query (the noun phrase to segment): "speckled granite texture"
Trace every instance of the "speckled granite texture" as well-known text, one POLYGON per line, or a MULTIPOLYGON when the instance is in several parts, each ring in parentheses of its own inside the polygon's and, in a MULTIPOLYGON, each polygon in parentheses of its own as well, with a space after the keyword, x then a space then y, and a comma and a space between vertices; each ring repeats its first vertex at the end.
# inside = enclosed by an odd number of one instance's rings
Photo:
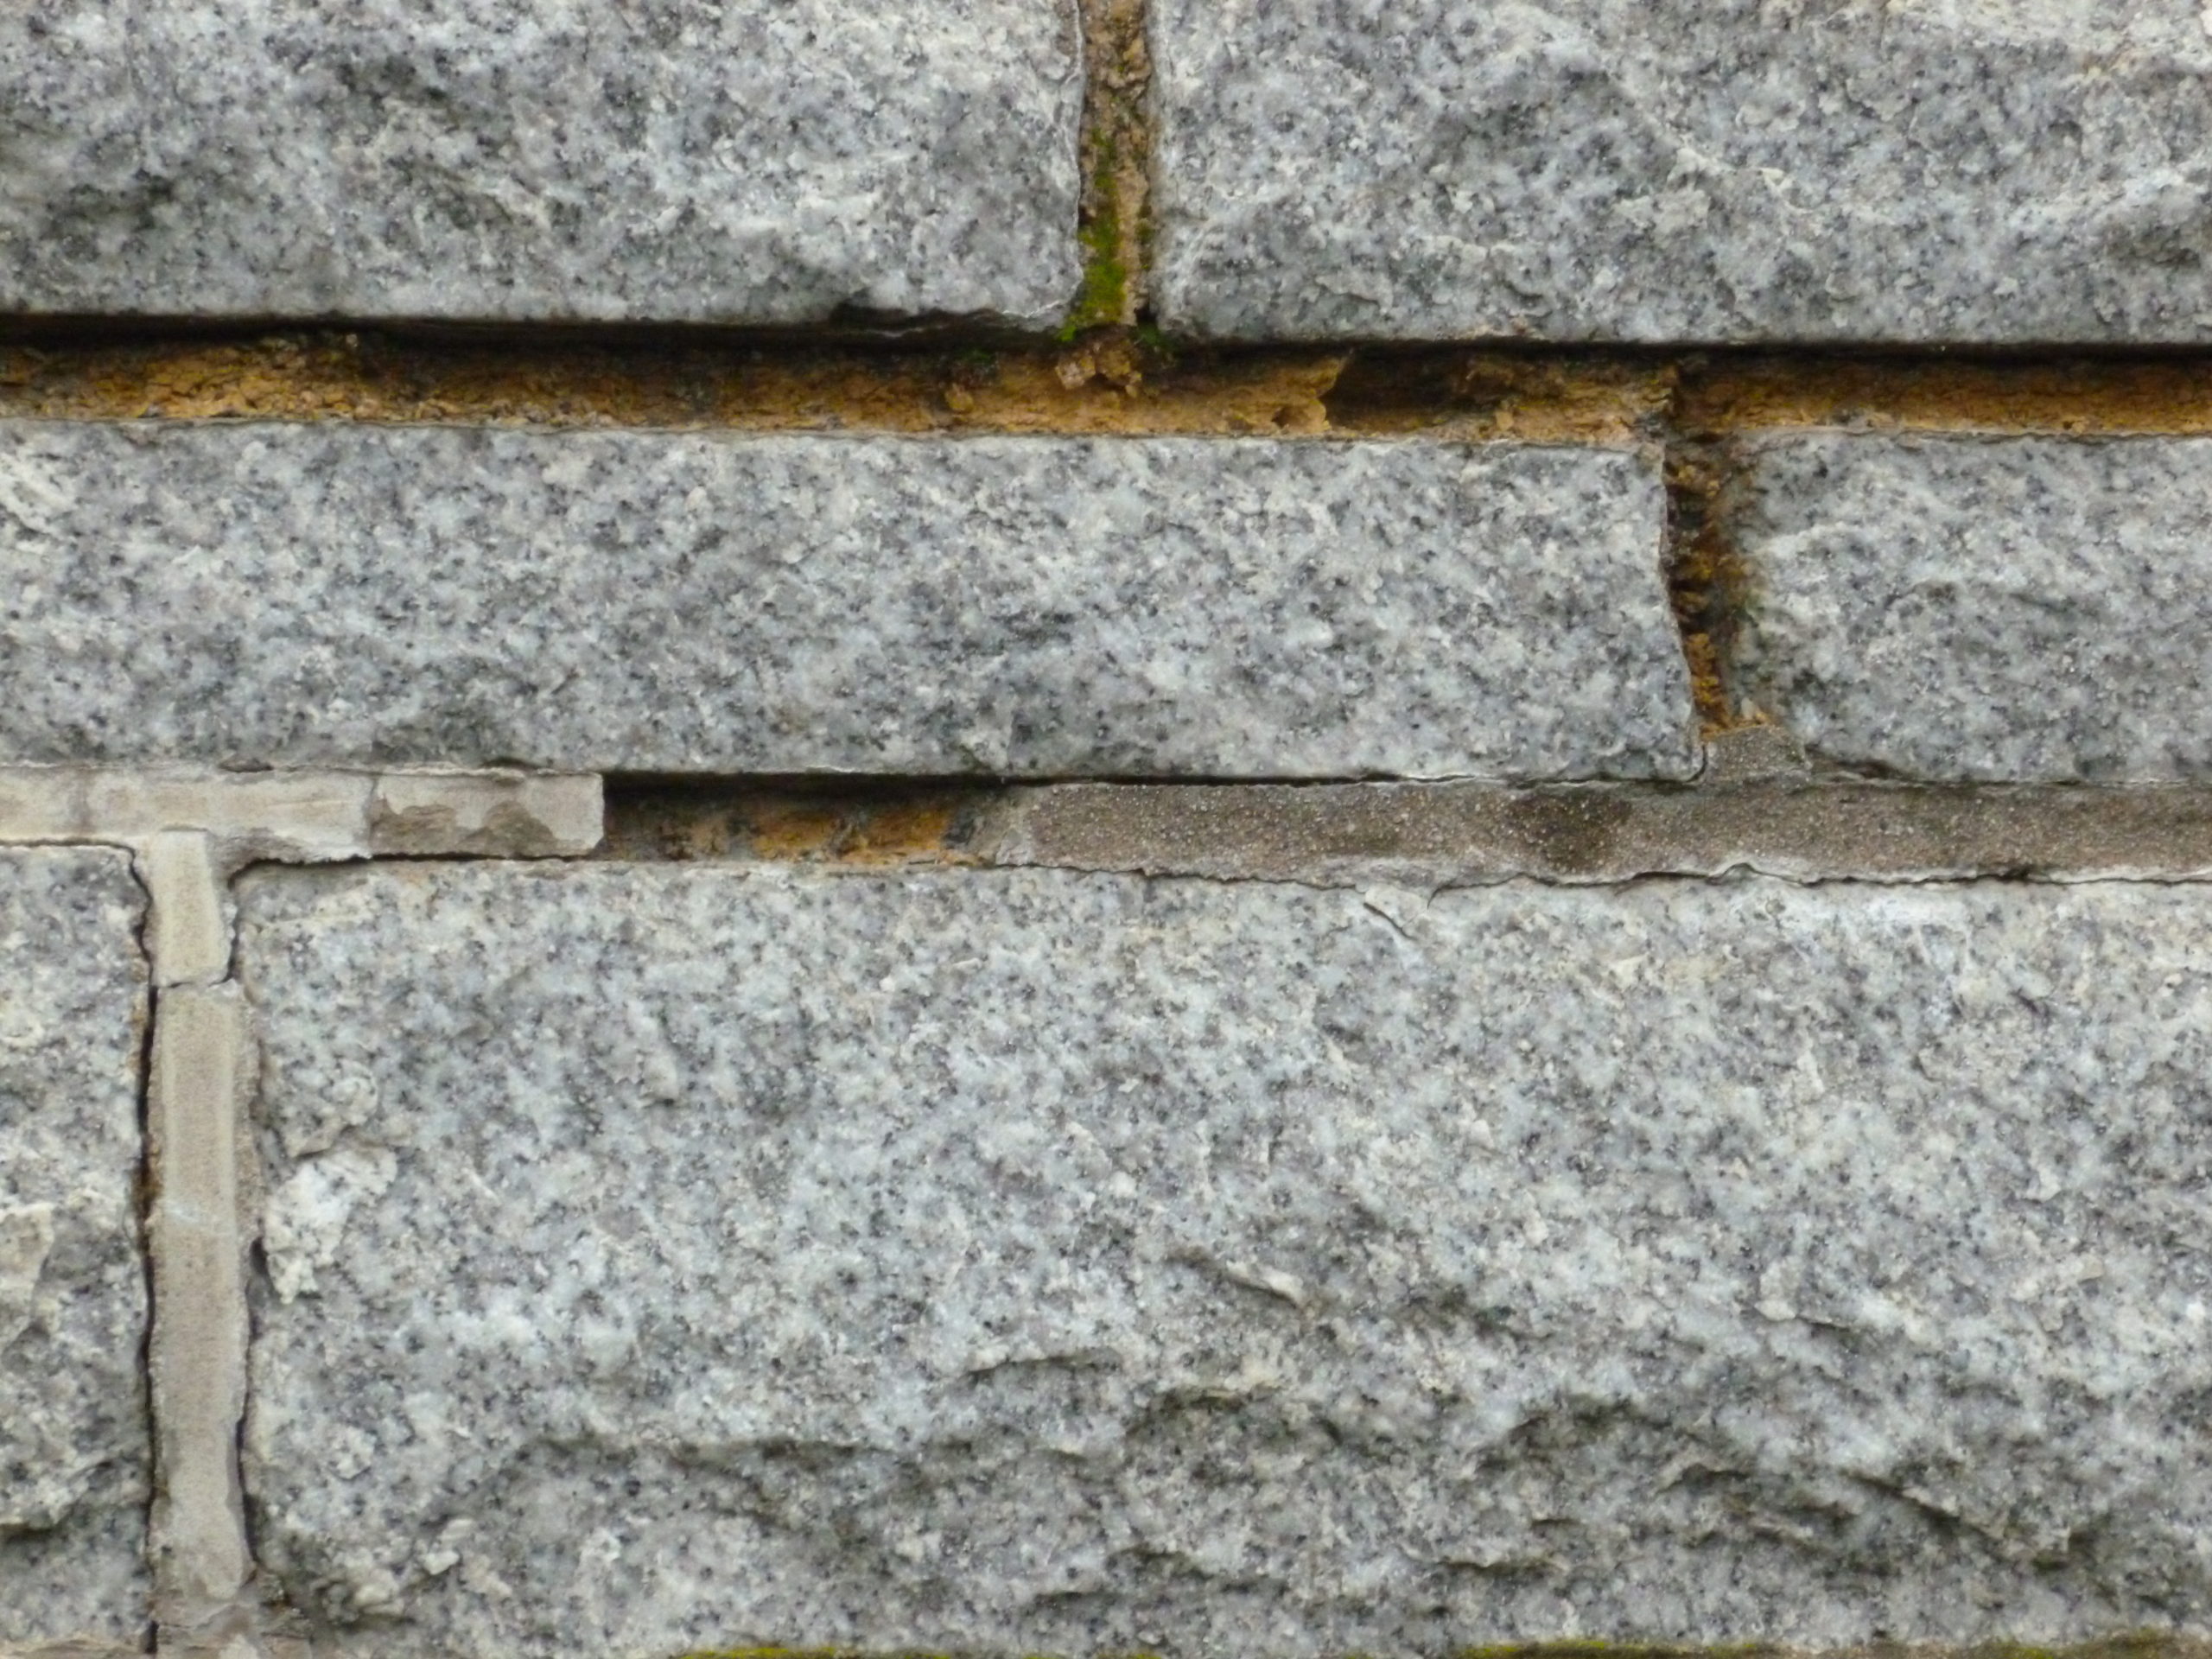
POLYGON ((1688 683, 1662 575, 1664 498, 1652 458, 1593 448, 1179 439, 864 439, 323 425, 26 424, 0 430, 0 760, 523 762, 584 770, 1215 774, 1682 775, 1696 766, 1688 683))
POLYGON ((217 7, 177 0, 22 0, 0 16, 0 310, 207 315, 815 321, 846 307, 904 314, 988 314, 1037 324, 1054 321, 1076 290, 1079 73, 1071 8, 1050 0, 536 0, 524 8, 487 0, 238 0, 217 7))
POLYGON ((150 1613, 143 1556, 149 1486, 148 1410, 141 1367, 147 1304, 138 1238, 139 1060, 147 995, 137 938, 143 902, 124 854, 108 850, 0 849, 0 1646, 74 1641, 136 1648, 150 1613))
POLYGON ((1267 1656, 1446 1652, 1464 1643, 1599 1633, 1694 1641, 2023 1638, 2212 1624, 2212 1455, 2202 1432, 2212 1263, 2212 898, 2194 887, 1652 883, 1604 892, 1502 886, 1437 897, 1020 871, 842 874, 732 867, 422 867, 250 876, 241 961, 265 1040, 263 1150, 271 1178, 246 1453, 264 1566, 334 1653, 599 1656, 774 1642, 926 1651, 1267 1656))
POLYGON ((1560 340, 2202 340, 2212 337, 2212 34, 2197 0, 1152 0, 1160 163, 1158 306, 1169 327, 1228 336, 1531 337, 1560 340))
POLYGON ((2212 441, 2196 439, 2061 440, 1854 435, 1829 433, 1756 441, 1732 505, 1731 539, 1748 567, 1748 601, 1735 652, 1738 692, 1778 717, 1817 755, 1834 762, 1913 778, 2103 782, 2212 779, 2212 596, 2204 582, 2205 549, 2212 538, 2212 441))

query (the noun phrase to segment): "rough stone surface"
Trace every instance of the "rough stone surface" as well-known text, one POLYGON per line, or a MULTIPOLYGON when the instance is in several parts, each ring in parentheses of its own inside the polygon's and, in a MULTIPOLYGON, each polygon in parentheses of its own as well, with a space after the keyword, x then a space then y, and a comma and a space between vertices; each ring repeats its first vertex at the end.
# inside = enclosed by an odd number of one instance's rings
POLYGON ((1747 565, 1748 601, 1734 663, 1737 691, 1783 720, 1814 754, 1834 762, 1916 778, 2112 782, 2212 779, 2212 595, 2202 580, 2204 549, 2212 534, 2212 440, 2141 438, 2101 440, 1939 438, 1822 433, 1766 440, 1752 446, 1731 518, 1732 541, 1747 565))
POLYGON ((209 315, 813 321, 845 308, 1053 321, 1075 291, 1079 75, 1071 9, 1050 0, 926 0, 887 7, 862 0, 537 0, 522 11, 493 0, 246 0, 217 8, 173 0, 25 0, 0 16, 0 310, 209 315))
POLYGON ((264 1039, 263 1154, 271 1178, 246 1453, 264 1565, 334 1653, 611 1656, 785 1641, 899 1650, 1260 1656, 1445 1653, 1465 1643, 1589 1634, 1706 1640, 2029 1639, 2212 1623, 2212 1456, 2203 1433, 2212 1124, 2212 898, 2192 887, 1659 883, 1607 892, 1507 886, 1439 896, 1030 872, 812 874, 772 867, 417 867, 250 876, 241 957, 264 1039))
POLYGON ((148 1408, 140 1366, 147 1312, 135 1192, 139 1168, 138 1077, 146 980, 134 937, 143 907, 125 855, 111 850, 0 849, 0 1647, 74 1641, 136 1646, 150 1611, 143 1549, 149 1487, 148 1408))
POLYGON ((1625 452, 1528 446, 1158 439, 867 439, 322 425, 20 424, 0 428, 0 755, 25 760, 517 761, 583 770, 1249 774, 1685 775, 1696 766, 1686 673, 1662 580, 1663 496, 1653 458, 1625 452))
POLYGON ((2212 336, 2212 35, 2195 0, 1154 0, 1153 46, 1160 131, 1157 302, 1169 326, 1227 336, 1533 336, 1571 340, 2201 340, 2212 336))

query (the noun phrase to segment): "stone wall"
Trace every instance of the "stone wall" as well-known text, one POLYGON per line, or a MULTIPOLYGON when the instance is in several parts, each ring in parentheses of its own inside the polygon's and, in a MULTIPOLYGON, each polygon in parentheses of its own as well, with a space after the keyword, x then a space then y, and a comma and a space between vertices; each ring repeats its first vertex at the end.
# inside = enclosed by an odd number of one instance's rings
POLYGON ((2212 14, 2188 0, 26 0, 0 14, 0 1656, 662 1659, 704 1653, 1417 1659, 1616 1650, 2212 1652, 2212 14))

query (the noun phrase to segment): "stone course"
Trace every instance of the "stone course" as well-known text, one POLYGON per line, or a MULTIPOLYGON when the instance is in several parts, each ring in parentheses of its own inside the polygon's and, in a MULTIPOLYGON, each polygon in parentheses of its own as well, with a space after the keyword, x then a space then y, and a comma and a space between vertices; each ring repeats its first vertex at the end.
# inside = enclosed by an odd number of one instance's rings
POLYGON ((75 1643, 84 1651, 138 1650, 151 1612, 144 1550, 150 1482, 147 1391, 142 1369, 148 1312, 137 1211, 140 1056, 147 1014, 146 976, 135 937, 144 904, 124 855, 105 849, 0 849, 0 1650, 75 1643))
POLYGON ((0 7, 0 1659, 2212 1659, 2212 14, 2200 0, 24 0, 0 7))
POLYGON ((416 866, 249 876, 240 968, 262 1025, 267 1207, 245 1458, 263 1564, 325 1653, 599 1656, 796 1642, 893 1650, 1213 1655, 1437 1654, 1471 1643, 1580 1636, 1705 1642, 2034 1641, 2212 1624, 2212 1466, 2202 1436, 2212 1134, 2212 954, 2200 890, 2126 884, 1805 887, 1763 880, 1418 893, 1027 872, 804 873, 781 868, 416 866))
POLYGON ((1057 321, 1078 284, 1077 141, 1081 87, 1072 16, 1051 0, 661 0, 619 6, 602 0, 462 0, 430 9, 407 0, 235 0, 217 8, 179 0, 30 0, 0 10, 1 311, 189 316, 812 322, 852 312, 989 316, 1041 326, 1057 321))
POLYGON ((1778 719, 1821 760, 1908 778, 2012 782, 2172 782, 2212 779, 2212 601, 2202 578, 2204 547, 2212 531, 2212 440, 2192 438, 2058 439, 1810 433, 1765 438, 1748 445, 1729 523, 1731 542, 1745 565, 1744 620, 1734 652, 1737 694, 1778 719))
POLYGON ((1152 0, 1158 122, 1156 302, 1170 327, 1229 337, 1524 337, 1552 340, 2044 342, 2212 340, 2205 225, 2212 206, 2212 35, 2197 0, 1544 0, 1510 5, 1466 0, 1152 0))
POLYGON ((1655 458, 1625 451, 1506 444, 693 435, 293 424, 0 424, 0 756, 23 760, 197 760, 226 764, 506 763, 610 771, 1220 775, 1688 776, 1697 766, 1687 676, 1662 583, 1664 500, 1655 458))

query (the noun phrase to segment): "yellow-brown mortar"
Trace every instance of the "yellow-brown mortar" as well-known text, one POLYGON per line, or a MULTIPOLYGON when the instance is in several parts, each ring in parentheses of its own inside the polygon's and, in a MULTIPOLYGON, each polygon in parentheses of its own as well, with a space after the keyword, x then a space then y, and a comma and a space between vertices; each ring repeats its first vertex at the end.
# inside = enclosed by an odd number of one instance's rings
POLYGON ((573 334, 441 335, 303 331, 253 338, 0 338, 0 416, 74 419, 258 418, 814 430, 1421 436, 1573 442, 1708 440, 1802 427, 2071 435, 2212 434, 2212 359, 1963 361, 1934 356, 1319 347, 1234 349, 1171 346, 1143 329, 1108 326, 1064 342, 874 346, 687 338, 607 340, 573 334))
POLYGON ((883 351, 855 347, 422 340, 359 334, 289 334, 255 340, 0 344, 0 416, 66 419, 214 418, 898 432, 1312 434, 1329 429, 1323 398, 1343 368, 1343 353, 1304 351, 1176 354, 1143 342, 1133 330, 1108 328, 1063 345, 883 351))
POLYGON ((1685 361, 1670 422, 1681 434, 1715 436, 1794 428, 1845 427, 1874 429, 2066 435, 2184 435, 2212 433, 2212 359, 2195 357, 2149 360, 2055 357, 2018 361, 1976 361, 1924 356, 1715 355, 1685 361))
POLYGON ((1719 499, 1726 477, 1725 464, 1712 444, 1686 442, 1669 448, 1664 459, 1669 514, 1669 591, 1688 668, 1693 700, 1703 736, 1758 722, 1739 709, 1730 694, 1726 677, 1730 634, 1741 611, 1746 588, 1746 570, 1728 535, 1719 499))

